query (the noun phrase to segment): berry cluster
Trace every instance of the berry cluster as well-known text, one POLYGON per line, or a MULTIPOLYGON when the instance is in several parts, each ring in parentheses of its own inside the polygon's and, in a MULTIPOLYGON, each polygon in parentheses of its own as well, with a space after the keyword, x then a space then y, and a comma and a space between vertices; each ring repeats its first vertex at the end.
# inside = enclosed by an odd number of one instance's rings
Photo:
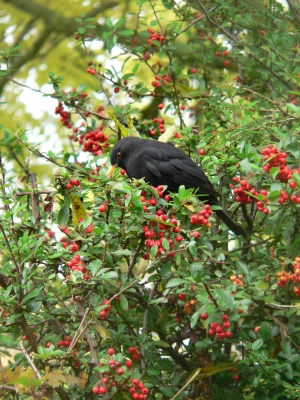
POLYGON ((154 117, 153 122, 156 126, 156 128, 153 128, 150 132, 151 135, 154 136, 157 134, 161 134, 165 132, 164 119, 162 118, 155 118, 154 117))
POLYGON ((239 274, 237 275, 232 275, 230 278, 230 279, 233 285, 234 284, 241 286, 244 286, 244 283, 243 278, 244 278, 243 274, 239 274))
POLYGON ((131 395, 132 400, 146 400, 149 392, 149 389, 145 387, 143 383, 136 378, 135 378, 131 380, 132 385, 131 385, 128 390, 131 395))
POLYGON ((238 369, 236 368, 228 368, 227 371, 229 373, 234 373, 233 378, 233 380, 237 381, 236 382, 240 380, 240 375, 236 374, 238 373, 238 369))
POLYGON ((183 313, 187 315, 191 315, 193 312, 194 314, 195 308, 197 301, 196 299, 192 299, 188 301, 184 303, 183 313))
POLYGON ((103 305, 107 306, 99 312, 99 318, 102 320, 106 319, 108 315, 108 314, 111 309, 110 301, 108 299, 104 299, 103 301, 103 305))
POLYGON ((55 112, 56 116, 58 113, 60 116, 60 120, 63 126, 65 126, 69 129, 71 129, 72 128, 71 117, 70 113, 64 110, 63 103, 61 102, 59 102, 57 107, 55 108, 55 112))
POLYGON ((232 336, 232 332, 228 330, 230 328, 231 324, 229 320, 229 318, 227 314, 223 314, 221 318, 222 322, 221 324, 220 324, 216 322, 212 322, 209 326, 208 334, 213 337, 215 336, 220 340, 224 340, 225 338, 229 338, 232 336))
MULTIPOLYGON (((116 386, 120 388, 122 387, 122 391, 127 389, 133 400, 147 400, 147 398, 149 391, 142 382, 135 378, 133 379, 129 379, 130 374, 132 373, 132 369, 133 361, 130 359, 124 359, 120 361, 120 355, 115 356, 115 352, 114 348, 109 348, 107 352, 109 356, 109 359, 101 362, 98 366, 101 367, 105 367, 105 370, 101 372, 103 377, 100 385, 93 386, 92 392, 96 394, 105 394, 111 389, 116 386), (120 377, 124 375, 124 380, 116 379, 116 374, 120 377)), ((140 358, 140 354, 139 350, 135 347, 130 347, 128 350, 134 360, 138 360, 140 358)))
POLYGON ((167 84, 171 82, 171 78, 166 74, 162 75, 155 75, 155 80, 151 82, 152 86, 159 88, 163 85, 167 84))
POLYGON ((296 297, 300 297, 300 257, 295 257, 294 261, 292 262, 293 268, 293 273, 288 272, 284 270, 281 271, 276 274, 277 281, 278 287, 282 287, 286 285, 289 281, 290 282, 294 283, 293 289, 293 293, 294 291, 296 297))
POLYGON ((154 41, 159 42, 161 46, 162 45, 164 44, 166 40, 166 36, 164 35, 160 32, 155 32, 152 28, 148 28, 149 36, 148 40, 148 44, 150 44, 152 48, 153 47, 157 46, 158 44, 152 42, 154 41))
POLYGON ((91 74, 92 75, 96 75, 97 73, 97 72, 94 68, 90 68, 90 67, 86 69, 86 72, 91 74))
POLYGON ((211 210, 210 205, 205 205, 204 208, 199 211, 198 214, 194 214, 190 217, 190 221, 191 225, 204 225, 209 226, 212 224, 209 224, 208 219, 211 215, 211 210))
POLYGON ((286 160, 287 154, 284 152, 278 151, 280 150, 273 145, 271 143, 267 148, 263 148, 260 153, 264 156, 264 160, 268 161, 266 165, 262 168, 267 172, 269 172, 271 168, 275 167, 279 167, 280 169, 278 173, 277 177, 281 182, 286 183, 288 182, 292 175, 292 171, 290 169, 286 164, 286 160))
MULTIPOLYGON (((256 203, 258 210, 265 214, 269 214, 269 210, 266 206, 267 202, 268 202, 267 197, 268 192, 263 188, 259 193, 255 188, 251 188, 250 184, 247 180, 243 179, 241 181, 239 177, 234 177, 231 179, 235 182, 239 182, 241 186, 233 188, 233 193, 236 195, 235 200, 242 204, 248 204, 252 202, 252 198, 256 203), (260 195, 260 199, 256 198, 260 195)), ((229 186, 232 190, 233 186, 234 185, 230 184, 229 186)))
POLYGON ((129 347, 128 351, 129 353, 132 357, 134 361, 136 361, 140 359, 140 352, 138 348, 132 346, 130 347, 129 347))
MULTIPOLYGON (((79 250, 79 246, 67 237, 62 237, 60 240, 61 243, 63 243, 62 246, 64 248, 70 247, 69 250, 73 252, 77 252, 79 250)), ((67 227, 63 226, 59 228, 61 229, 60 230, 66 234, 67 236, 70 235, 70 231, 67 227)))
POLYGON ((59 340, 57 344, 57 345, 59 348, 62 347, 69 347, 71 344, 72 340, 71 336, 67 335, 68 336, 64 336, 64 340, 59 340))
POLYGON ((80 186, 80 182, 81 184, 80 180, 76 180, 72 179, 68 182, 70 183, 67 183, 65 187, 69 190, 73 188, 73 186, 80 186))
MULTIPOLYGON (((80 255, 76 254, 75 254, 71 260, 67 261, 66 266, 70 268, 72 272, 78 271, 82 272, 83 276, 83 278, 85 281, 89 280, 89 276, 85 273, 87 273, 87 271, 86 267, 84 263, 81 259, 80 255)), ((69 274, 66 278, 66 279, 70 279, 70 275, 69 274)))
POLYGON ((102 155, 104 153, 104 149, 108 147, 109 145, 108 141, 108 137, 103 133, 104 126, 100 126, 99 128, 94 130, 94 131, 87 132, 79 136, 78 141, 80 145, 83 145, 82 150, 82 151, 87 152, 89 152, 96 156, 102 155))

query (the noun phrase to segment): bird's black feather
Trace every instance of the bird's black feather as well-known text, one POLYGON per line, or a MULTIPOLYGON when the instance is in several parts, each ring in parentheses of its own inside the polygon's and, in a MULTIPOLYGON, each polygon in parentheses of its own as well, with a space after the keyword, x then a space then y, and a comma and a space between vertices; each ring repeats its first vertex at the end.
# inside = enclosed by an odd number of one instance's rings
MULTIPOLYGON (((218 194, 205 174, 197 164, 181 150, 169 144, 161 142, 142 139, 134 137, 127 137, 117 142, 111 153, 110 160, 112 165, 117 165, 125 169, 128 176, 137 179, 144 178, 144 180, 154 186, 167 185, 170 192, 178 192, 179 187, 183 185, 187 188, 195 188, 203 201, 206 201, 208 204, 221 206, 217 198, 218 194)), ((244 229, 232 219, 226 211, 223 209, 215 211, 217 214, 229 228, 235 233, 241 235, 246 236, 244 229)))

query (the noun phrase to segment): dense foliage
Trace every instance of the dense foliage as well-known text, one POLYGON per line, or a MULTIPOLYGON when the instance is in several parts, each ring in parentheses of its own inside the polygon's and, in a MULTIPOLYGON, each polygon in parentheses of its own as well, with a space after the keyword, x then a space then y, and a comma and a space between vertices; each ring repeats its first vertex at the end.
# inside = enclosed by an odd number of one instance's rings
MULTIPOLYGON (((300 92, 299 33, 300 7, 291 0, 285 8, 280 2, 222 1, 218 0, 186 2, 139 0, 123 18, 112 17, 100 22, 91 17, 76 18, 78 28, 71 43, 85 53, 86 77, 95 79, 93 91, 82 80, 72 89, 74 77, 62 76, 60 71, 47 71, 52 88, 46 93, 40 88, 39 94, 56 100, 55 114, 61 122, 60 129, 69 139, 68 151, 57 153, 55 142, 50 152, 41 152, 32 140, 31 132, 12 124, 1 128, 1 200, 0 229, 1 269, 0 274, 1 354, 14 356, 2 370, 0 391, 3 399, 169 399, 295 399, 300 398, 299 320, 300 272, 300 173, 299 162, 300 92), (117 169, 111 178, 107 176, 110 150, 117 140, 131 134, 154 140, 168 141, 183 150, 202 167, 221 195, 221 203, 250 234, 247 239, 232 234, 215 216, 213 206, 205 205, 193 191, 182 186, 177 193, 168 193, 164 185, 154 189, 142 180, 129 180, 124 170, 117 169), (37 158, 52 166, 51 181, 46 184, 30 167, 37 158)), ((22 55, 22 44, 2 49, 1 79, 21 86, 15 61, 22 55)))

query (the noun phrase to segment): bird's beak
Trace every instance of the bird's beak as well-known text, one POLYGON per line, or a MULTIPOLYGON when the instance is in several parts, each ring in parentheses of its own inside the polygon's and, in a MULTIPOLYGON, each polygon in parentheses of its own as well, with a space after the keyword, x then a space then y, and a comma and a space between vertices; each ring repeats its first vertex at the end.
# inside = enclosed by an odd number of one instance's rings
POLYGON ((111 178, 114 171, 118 166, 116 163, 115 165, 111 165, 107 172, 107 176, 110 178, 111 178))

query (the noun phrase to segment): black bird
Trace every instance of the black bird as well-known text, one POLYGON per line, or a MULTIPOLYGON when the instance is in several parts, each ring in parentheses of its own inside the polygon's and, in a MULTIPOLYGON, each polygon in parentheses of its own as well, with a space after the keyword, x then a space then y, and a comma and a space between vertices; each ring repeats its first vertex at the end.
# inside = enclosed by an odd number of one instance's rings
MULTIPOLYGON (((193 188, 197 189, 197 193, 206 196, 201 196, 201 199, 211 205, 221 206, 217 198, 218 194, 205 174, 199 166, 187 156, 184 152, 170 144, 161 142, 142 139, 135 137, 127 137, 118 141, 113 148, 110 156, 111 166, 107 173, 110 177, 116 167, 120 167, 124 169, 129 177, 138 179, 143 178, 153 186, 167 185, 170 192, 178 192, 179 187, 183 185, 187 188, 193 188)), ((234 221, 224 209, 215 211, 218 216, 228 227, 232 231, 237 235, 247 236, 246 232, 239 224, 234 221)))

